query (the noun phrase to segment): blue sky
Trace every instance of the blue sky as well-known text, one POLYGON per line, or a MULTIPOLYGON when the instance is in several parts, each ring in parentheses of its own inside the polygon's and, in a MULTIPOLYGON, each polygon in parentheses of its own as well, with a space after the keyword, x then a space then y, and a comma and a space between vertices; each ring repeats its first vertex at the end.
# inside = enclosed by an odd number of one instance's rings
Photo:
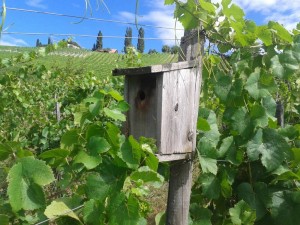
MULTIPOLYGON (((100 29, 104 36, 119 36, 124 37, 126 28, 131 25, 86 20, 78 23, 78 19, 31 13, 7 10, 7 16, 5 26, 7 32, 21 32, 71 34, 79 34, 96 35, 100 29)), ((300 0, 232 0, 242 7, 246 13, 246 17, 255 21, 259 24, 267 23, 268 20, 274 20, 280 22, 291 30, 300 19, 298 12, 300 11, 300 0)), ((38 0, 6 0, 7 7, 37 10, 72 15, 83 16, 85 12, 85 0, 68 0, 60 1, 38 0)), ((138 19, 139 24, 146 24, 174 28, 175 24, 173 17, 173 7, 168 7, 163 5, 164 0, 139 0, 138 19)), ((96 3, 103 0, 91 0, 92 6, 92 16, 88 10, 88 16, 98 18, 114 20, 118 20, 126 22, 134 22, 135 18, 135 10, 136 0, 121 0, 105 0, 108 9, 102 4, 98 7, 96 3)), ((38 37, 43 44, 47 42, 48 36, 3 35, 0 45, 34 46, 38 37)), ((167 29, 149 28, 145 27, 145 38, 175 39, 175 37, 179 40, 183 33, 182 30, 167 29)), ((145 40, 146 53, 151 47, 160 51, 163 44, 173 45, 177 42, 174 40, 145 40)), ((103 43, 104 47, 122 50, 124 43, 124 39, 103 38, 103 43)), ((85 48, 91 49, 97 38, 91 37, 85 38, 73 36, 73 39, 85 48)), ((55 42, 67 37, 50 36, 55 42)), ((138 36, 137 28, 133 25, 133 36, 138 36)), ((176 28, 182 28, 178 22, 176 28)), ((136 45, 137 40, 133 40, 133 45, 136 45)), ((216 2, 220 0, 213 0, 216 2)))

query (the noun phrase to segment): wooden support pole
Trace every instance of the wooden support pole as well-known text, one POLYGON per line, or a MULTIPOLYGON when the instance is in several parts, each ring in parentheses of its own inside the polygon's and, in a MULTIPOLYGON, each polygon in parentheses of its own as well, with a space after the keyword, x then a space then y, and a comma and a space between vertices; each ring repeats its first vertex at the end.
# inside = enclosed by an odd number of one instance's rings
MULTIPOLYGON (((189 209, 191 192, 192 180, 192 160, 177 160, 179 161, 172 162, 170 166, 170 176, 169 185, 168 200, 166 216, 166 225, 187 225, 188 223, 189 209)), ((193 121, 196 127, 198 114, 199 100, 201 84, 202 55, 203 53, 204 39, 201 34, 198 30, 193 30, 191 31, 185 31, 185 35, 181 40, 181 49, 179 57, 179 61, 189 60, 197 60, 199 69, 197 81, 195 85, 195 92, 197 93, 194 104, 194 108, 195 112, 191 112, 193 117, 193 121)), ((193 134, 193 150, 196 146, 196 134, 193 134)))

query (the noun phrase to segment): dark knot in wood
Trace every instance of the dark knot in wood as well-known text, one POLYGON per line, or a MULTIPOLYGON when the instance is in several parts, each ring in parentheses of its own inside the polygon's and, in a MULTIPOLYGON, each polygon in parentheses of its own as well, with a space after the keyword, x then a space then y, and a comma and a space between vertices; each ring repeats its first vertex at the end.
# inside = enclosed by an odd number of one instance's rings
POLYGON ((193 137, 194 135, 192 131, 191 130, 188 134, 188 139, 189 141, 193 141, 193 137))

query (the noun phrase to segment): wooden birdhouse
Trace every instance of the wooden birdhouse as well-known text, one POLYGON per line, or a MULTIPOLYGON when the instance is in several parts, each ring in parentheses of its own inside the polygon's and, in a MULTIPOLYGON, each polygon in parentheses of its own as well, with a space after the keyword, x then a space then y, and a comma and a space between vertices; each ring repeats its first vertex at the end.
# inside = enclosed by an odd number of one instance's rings
POLYGON ((196 142, 196 129, 199 101, 199 92, 201 77, 198 66, 196 61, 191 61, 187 62, 183 62, 161 65, 150 66, 138 68, 116 69, 113 71, 113 75, 125 75, 125 100, 130 104, 130 109, 127 116, 126 128, 126 133, 133 136, 138 139, 141 136, 156 139, 158 150, 157 158, 161 161, 171 161, 189 158, 195 148, 196 142))

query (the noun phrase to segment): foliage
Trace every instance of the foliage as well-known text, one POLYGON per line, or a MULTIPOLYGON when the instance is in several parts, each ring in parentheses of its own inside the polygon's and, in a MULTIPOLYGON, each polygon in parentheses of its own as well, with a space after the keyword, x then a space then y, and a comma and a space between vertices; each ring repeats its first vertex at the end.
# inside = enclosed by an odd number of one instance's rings
POLYGON ((166 45, 163 45, 162 50, 163 53, 170 53, 171 51, 171 50, 170 46, 166 45))
POLYGON ((143 53, 145 48, 144 32, 144 29, 141 27, 138 32, 139 33, 138 36, 137 50, 141 53, 143 53))
POLYGON ((201 34, 205 36, 208 48, 203 56, 203 83, 198 125, 199 139, 197 146, 197 151, 200 164, 201 173, 193 188, 190 212, 194 224, 276 224, 294 225, 300 223, 299 215, 300 203, 298 197, 300 193, 299 187, 300 171, 299 162, 300 126, 299 122, 300 114, 299 106, 300 96, 299 70, 300 60, 300 32, 297 28, 291 33, 278 23, 272 21, 265 25, 256 25, 253 21, 245 20, 243 10, 229 0, 224 0, 219 4, 206 0, 200 0, 198 6, 194 0, 189 0, 184 3, 176 0, 166 0, 165 4, 176 4, 175 16, 183 25, 187 29, 197 28, 201 22, 201 34), (285 128, 277 125, 276 110, 280 104, 284 105, 285 128))
POLYGON ((132 29, 131 27, 127 27, 126 30, 124 44, 124 52, 127 53, 127 48, 132 46, 132 29))
POLYGON ((180 47, 176 45, 175 45, 171 47, 171 54, 178 54, 180 50, 180 47))
POLYGON ((1 80, 1 109, 0 113, 1 125, 0 161, 1 189, 8 195, 0 194, 0 214, 1 224, 34 224, 42 221, 55 220, 57 224, 124 224, 146 224, 146 215, 150 211, 150 207, 144 198, 149 192, 149 186, 159 187, 163 181, 163 177, 156 172, 158 168, 158 161, 154 155, 153 141, 142 138, 138 141, 131 136, 126 138, 121 132, 120 127, 125 118, 124 113, 130 108, 120 93, 112 88, 119 89, 121 82, 117 79, 108 79, 97 80, 92 73, 86 74, 73 70, 64 70, 57 68, 47 69, 43 64, 35 65, 35 60, 44 56, 45 50, 40 49, 36 52, 24 53, 8 59, 2 59, 1 66, 3 73, 1 80), (58 121, 57 109, 60 109, 60 120, 58 121))
POLYGON ((99 31, 98 34, 97 38, 96 43, 93 48, 93 51, 97 50, 101 50, 103 47, 103 39, 102 35, 103 36, 101 31, 99 31))
MULTIPOLYGON (((137 50, 133 47, 127 47, 126 53, 123 57, 124 62, 125 60, 126 66, 127 67, 140 67, 142 64, 142 59, 141 61, 142 55, 138 50, 137 50)), ((118 68, 118 65, 117 66, 118 68)))
POLYGON ((155 50, 157 49, 149 49, 148 54, 156 54, 159 53, 155 50))

